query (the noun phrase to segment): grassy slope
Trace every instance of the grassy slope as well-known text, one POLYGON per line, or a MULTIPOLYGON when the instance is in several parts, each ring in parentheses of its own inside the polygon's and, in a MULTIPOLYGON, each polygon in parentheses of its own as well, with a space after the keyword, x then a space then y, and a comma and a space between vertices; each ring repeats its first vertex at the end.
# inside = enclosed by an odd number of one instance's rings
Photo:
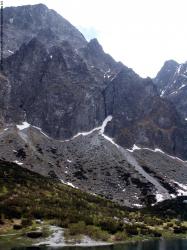
POLYGON ((163 230, 168 232, 169 234, 173 232, 173 227, 176 226, 180 227, 181 223, 176 224, 176 222, 172 219, 177 217, 173 212, 171 218, 163 217, 155 212, 159 210, 156 207, 151 213, 148 211, 138 211, 121 207, 105 199, 88 194, 72 188, 51 179, 43 177, 35 173, 22 168, 13 163, 11 163, 0 161, 0 215, 3 219, 28 218, 32 220, 37 218, 45 220, 53 220, 54 223, 63 227, 69 228, 69 233, 73 235, 86 233, 94 238, 108 240, 112 238, 115 240, 123 240, 129 237, 140 235, 149 236, 155 236, 156 231, 162 234, 163 230), (166 224, 170 222, 170 226, 166 224), (124 223, 124 218, 127 223, 124 223))
POLYGON ((89 223, 96 216, 102 217, 104 216, 111 217, 116 216, 123 217, 125 213, 118 205, 106 200, 80 191, 67 186, 52 179, 46 178, 38 174, 22 168, 13 163, 9 163, 0 161, 0 212, 11 218, 30 217, 52 219, 56 218, 64 220, 66 219, 72 222, 76 222, 82 220, 89 223))

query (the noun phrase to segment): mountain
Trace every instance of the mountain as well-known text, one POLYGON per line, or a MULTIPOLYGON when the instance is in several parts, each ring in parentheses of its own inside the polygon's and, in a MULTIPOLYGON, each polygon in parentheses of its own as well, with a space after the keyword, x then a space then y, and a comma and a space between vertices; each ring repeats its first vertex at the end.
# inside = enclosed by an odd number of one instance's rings
POLYGON ((187 191, 185 187, 181 189, 177 183, 184 183, 186 178, 186 163, 177 160, 173 160, 168 156, 158 152, 152 156, 150 151, 145 150, 143 160, 140 153, 136 150, 132 153, 113 143, 110 140, 102 131, 104 127, 99 128, 96 130, 87 134, 81 134, 70 140, 61 141, 55 140, 42 133, 42 131, 35 127, 27 125, 19 125, 16 127, 10 126, 1 132, 0 143, 1 149, 0 158, 4 160, 14 162, 31 170, 39 173, 45 176, 49 176, 56 179, 60 179, 64 183, 81 189, 88 192, 95 193, 124 205, 129 206, 133 204, 140 206, 152 203, 156 203, 158 198, 158 193, 166 199, 171 195, 176 196, 178 193, 187 191), (167 166, 162 168, 158 164, 155 167, 155 161, 167 166), (154 173, 154 167, 159 168, 160 173, 154 173), (179 168, 177 177, 174 171, 179 168), (167 173, 168 177, 164 177, 167 173))
POLYGON ((187 118, 187 67, 187 63, 179 64, 177 62, 173 61, 167 61, 163 66, 160 71, 157 75, 154 81, 159 90, 161 96, 166 99, 170 100, 174 105, 179 113, 183 118, 183 119, 187 118))
POLYGON ((40 4, 40 5, 5 8, 5 38, 6 50, 4 62, 4 70, 0 76, 1 94, 0 117, 0 142, 1 148, 0 157, 4 160, 14 162, 21 166, 46 176, 50 176, 88 192, 95 193, 124 205, 133 206, 143 206, 184 194, 187 190, 185 178, 187 174, 185 158, 187 158, 187 124, 170 100, 160 97, 159 91, 150 78, 144 79, 140 77, 131 69, 121 63, 114 60, 110 55, 105 53, 102 47, 96 39, 87 42, 79 31, 55 12, 40 4))
POLYGON ((65 19, 54 11, 49 9, 43 4, 39 4, 35 5, 30 5, 18 7, 17 8, 13 7, 5 8, 4 11, 4 55, 8 56, 18 50, 23 43, 28 43, 33 37, 37 37, 39 40, 44 42, 46 47, 49 48, 55 44, 61 43, 62 41, 67 40, 70 42, 73 48, 80 48, 86 46, 87 42, 81 33, 65 19))

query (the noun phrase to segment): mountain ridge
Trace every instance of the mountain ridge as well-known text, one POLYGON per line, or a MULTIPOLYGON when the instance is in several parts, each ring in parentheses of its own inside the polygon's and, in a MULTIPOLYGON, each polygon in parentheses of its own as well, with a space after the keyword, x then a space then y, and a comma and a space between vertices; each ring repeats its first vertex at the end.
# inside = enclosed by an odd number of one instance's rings
POLYGON ((29 7, 17 7, 13 17, 12 13, 14 8, 8 10, 5 33, 6 49, 11 51, 4 60, 4 71, 0 78, 0 85, 4 87, 0 90, 1 100, 0 113, 1 129, 0 140, 1 150, 0 157, 7 161, 15 161, 21 166, 47 176, 52 176, 81 189, 88 192, 96 193, 124 205, 132 206, 136 204, 140 206, 150 205, 161 199, 167 199, 186 192, 186 185, 184 177, 186 173, 187 146, 187 124, 171 101, 160 96, 160 90, 150 78, 141 78, 131 69, 114 59, 103 51, 102 47, 95 38, 88 43, 76 29, 56 13, 42 6, 29 7), (29 125, 23 129, 19 129, 18 125, 23 123, 29 125), (53 24, 60 20, 57 31, 53 24), (34 14, 28 18, 28 13, 34 14), (178 176, 173 175, 178 170, 178 176), (32 30, 37 26, 36 32, 32 30), (178 161, 177 157, 184 160, 178 161), (19 17, 15 13, 21 13, 19 17), (27 21, 31 17, 31 23, 27 21), (15 37, 13 41, 10 36, 15 37), (37 14, 37 19, 33 19, 37 14))
POLYGON ((186 113, 187 107, 186 97, 187 95, 187 87, 186 89, 187 83, 187 73, 186 75, 187 69, 187 63, 179 64, 175 62, 171 61, 167 61, 163 66, 158 74, 154 80, 155 85, 157 86, 160 92, 162 97, 166 99, 171 101, 176 107, 177 110, 184 120, 187 116, 187 111, 186 113))

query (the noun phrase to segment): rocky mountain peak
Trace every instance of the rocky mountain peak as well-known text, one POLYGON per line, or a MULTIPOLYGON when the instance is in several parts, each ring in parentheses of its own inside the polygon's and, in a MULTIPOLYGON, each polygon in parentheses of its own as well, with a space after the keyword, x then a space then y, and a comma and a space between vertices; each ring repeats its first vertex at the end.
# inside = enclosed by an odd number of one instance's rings
POLYGON ((166 62, 159 72, 154 80, 155 85, 157 86, 160 93, 161 97, 168 99, 172 102, 173 102, 178 111, 182 116, 185 120, 187 116, 187 103, 186 99, 187 93, 187 63, 179 64, 176 62, 171 60, 166 62))
POLYGON ((64 40, 68 40, 72 47, 76 49, 86 46, 87 42, 83 35, 72 25, 68 21, 53 10, 48 9, 45 5, 41 4, 35 5, 30 5, 15 7, 9 7, 4 9, 4 25, 5 23, 4 33, 5 47, 4 56, 6 57, 10 55, 20 48, 23 43, 27 43, 34 37, 38 37, 39 40, 44 43, 47 48, 48 48, 64 40))
POLYGON ((103 53, 103 49, 102 46, 101 46, 96 38, 93 39, 92 38, 88 44, 88 47, 94 51, 94 52, 99 53, 97 52, 103 53))
POLYGON ((163 67, 175 67, 179 65, 179 63, 174 60, 170 59, 172 60, 168 60, 165 62, 163 67))

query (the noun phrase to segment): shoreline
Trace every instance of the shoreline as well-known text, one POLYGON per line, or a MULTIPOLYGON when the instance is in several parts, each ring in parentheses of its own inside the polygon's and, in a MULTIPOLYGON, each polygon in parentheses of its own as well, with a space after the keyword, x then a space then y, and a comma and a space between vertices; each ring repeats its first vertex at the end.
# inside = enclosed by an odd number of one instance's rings
POLYGON ((125 240, 118 241, 111 237, 109 241, 105 241, 94 239, 84 234, 76 235, 67 237, 65 234, 65 229, 61 227, 55 225, 43 224, 35 226, 34 230, 37 231, 47 230, 47 234, 40 238, 36 239, 31 239, 25 235, 29 232, 33 230, 28 228, 26 230, 17 232, 11 230, 6 233, 0 234, 0 250, 5 244, 5 249, 10 249, 15 246, 22 247, 50 247, 54 248, 77 247, 83 248, 88 247, 112 246, 113 245, 134 244, 139 243, 147 241, 162 240, 175 240, 179 239, 183 240, 187 240, 187 234, 173 234, 175 233, 166 234, 160 237, 148 236, 139 235, 131 237, 130 236, 125 240))

